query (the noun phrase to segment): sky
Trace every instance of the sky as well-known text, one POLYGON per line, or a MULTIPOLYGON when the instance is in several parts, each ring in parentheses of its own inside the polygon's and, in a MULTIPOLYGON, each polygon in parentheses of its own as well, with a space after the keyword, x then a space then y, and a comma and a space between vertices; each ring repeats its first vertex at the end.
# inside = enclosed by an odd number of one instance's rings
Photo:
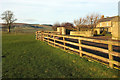
MULTIPOLYGON (((119 0, 0 0, 0 14, 7 10, 12 10, 10 11, 14 12, 15 18, 17 18, 17 20, 16 22, 22 23, 39 24, 53 24, 57 22, 61 23, 64 22, 69 22, 73 23, 75 19, 80 19, 78 18, 83 17, 87 15, 88 14, 96 13, 107 16, 114 16, 118 15, 118 4, 119 0)), ((1 19, 0 22, 3 22, 1 19)))

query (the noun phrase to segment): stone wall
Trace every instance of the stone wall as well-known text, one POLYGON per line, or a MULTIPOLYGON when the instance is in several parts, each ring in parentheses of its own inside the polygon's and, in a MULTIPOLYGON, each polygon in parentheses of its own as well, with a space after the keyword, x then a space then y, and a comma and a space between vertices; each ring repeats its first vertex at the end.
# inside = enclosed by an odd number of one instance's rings
POLYGON ((100 34, 100 28, 97 28, 93 30, 95 31, 93 32, 97 31, 97 34, 100 34))
POLYGON ((102 28, 109 29, 107 31, 112 33, 112 21, 105 21, 107 22, 102 22, 98 23, 95 30, 93 31, 97 31, 98 34, 100 34, 100 31, 103 31, 102 28))
POLYGON ((65 27, 58 27, 57 30, 58 33, 59 31, 61 35, 66 35, 66 31, 65 27))
POLYGON ((70 35, 76 36, 80 36, 89 37, 93 36, 92 31, 70 31, 70 35))
POLYGON ((119 17, 118 17, 114 19, 112 25, 113 25, 112 30, 112 39, 116 40, 120 40, 120 22, 119 17))
POLYGON ((112 26, 112 22, 110 21, 105 21, 107 22, 102 22, 98 23, 96 27, 111 27, 112 26))

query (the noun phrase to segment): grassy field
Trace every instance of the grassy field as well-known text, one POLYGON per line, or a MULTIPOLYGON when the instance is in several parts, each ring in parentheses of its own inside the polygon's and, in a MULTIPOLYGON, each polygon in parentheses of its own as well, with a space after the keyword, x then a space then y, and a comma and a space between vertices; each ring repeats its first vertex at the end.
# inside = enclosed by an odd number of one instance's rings
MULTIPOLYGON (((32 33, 36 31, 43 31, 41 30, 46 31, 53 31, 52 27, 51 26, 43 27, 41 25, 41 28, 28 27, 24 27, 20 26, 22 27, 17 27, 11 28, 11 32, 22 33, 32 33)), ((8 28, 4 28, 3 30, 4 32, 8 31, 8 28)))
POLYGON ((118 70, 107 68, 107 66, 102 65, 96 62, 91 62, 84 58, 80 58, 79 56, 72 54, 67 53, 60 49, 49 46, 47 43, 38 41, 35 40, 35 35, 33 34, 20 34, 22 33, 16 34, 6 34, 4 33, 2 38, 3 42, 2 46, 3 50, 2 54, 3 68, 3 78, 118 78, 118 70))

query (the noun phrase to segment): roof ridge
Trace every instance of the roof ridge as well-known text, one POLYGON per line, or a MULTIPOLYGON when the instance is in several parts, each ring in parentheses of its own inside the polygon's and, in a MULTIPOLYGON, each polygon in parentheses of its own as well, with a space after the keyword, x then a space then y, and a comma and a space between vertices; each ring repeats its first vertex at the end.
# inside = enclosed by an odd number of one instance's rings
POLYGON ((100 19, 99 22, 103 22, 112 20, 114 18, 118 16, 114 16, 112 17, 108 17, 100 19))

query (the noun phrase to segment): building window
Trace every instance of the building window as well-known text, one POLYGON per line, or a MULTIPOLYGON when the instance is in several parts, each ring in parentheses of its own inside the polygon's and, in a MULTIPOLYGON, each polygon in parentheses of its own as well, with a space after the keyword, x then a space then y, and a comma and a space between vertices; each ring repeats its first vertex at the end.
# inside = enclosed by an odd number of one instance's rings
POLYGON ((106 22, 107 26, 109 26, 108 21, 107 24, 106 22))

